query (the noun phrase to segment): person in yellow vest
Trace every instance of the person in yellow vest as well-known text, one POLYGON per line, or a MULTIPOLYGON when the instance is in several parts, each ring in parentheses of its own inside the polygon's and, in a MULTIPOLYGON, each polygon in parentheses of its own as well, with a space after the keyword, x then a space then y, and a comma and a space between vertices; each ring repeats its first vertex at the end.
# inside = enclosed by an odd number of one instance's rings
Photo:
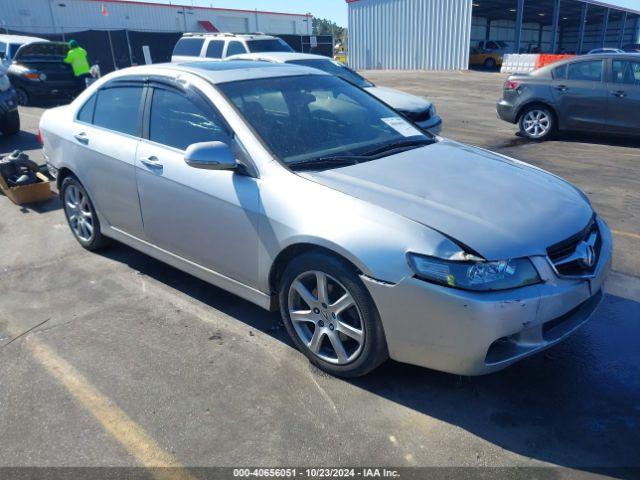
POLYGON ((74 75, 76 79, 79 91, 83 91, 86 87, 86 79, 90 77, 90 67, 87 58, 87 52, 81 47, 78 44, 75 40, 70 40, 68 44, 70 48, 64 61, 66 63, 70 64, 73 70, 74 75))

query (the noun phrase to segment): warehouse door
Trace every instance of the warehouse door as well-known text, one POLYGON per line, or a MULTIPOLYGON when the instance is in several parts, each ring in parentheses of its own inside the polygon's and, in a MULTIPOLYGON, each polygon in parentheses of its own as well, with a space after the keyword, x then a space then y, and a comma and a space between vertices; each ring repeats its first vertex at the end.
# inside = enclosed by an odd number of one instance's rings
POLYGON ((227 17, 222 16, 218 18, 216 24, 217 28, 222 32, 243 33, 248 33, 249 31, 247 18, 227 17))

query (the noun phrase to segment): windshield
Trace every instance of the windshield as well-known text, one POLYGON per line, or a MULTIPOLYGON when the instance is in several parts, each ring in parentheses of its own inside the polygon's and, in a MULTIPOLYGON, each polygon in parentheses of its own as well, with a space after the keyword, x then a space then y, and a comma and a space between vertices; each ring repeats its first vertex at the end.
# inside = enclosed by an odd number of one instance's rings
POLYGON ((334 76, 324 75, 301 76, 255 79, 219 84, 219 88, 239 110, 268 147, 284 164, 290 164, 348 155, 366 155, 370 152, 408 141, 432 141, 431 137, 423 133, 397 113, 364 91, 334 76))
POLYGON ((496 44, 501 48, 506 48, 510 46, 507 42, 501 41, 496 41, 496 44))
POLYGON ((246 44, 250 52, 254 53, 267 52, 293 52, 293 50, 284 40, 277 38, 279 39, 251 40, 247 41, 246 44))
POLYGON ((352 83, 361 88, 373 87, 373 84, 365 79, 355 72, 339 62, 328 59, 303 59, 299 60, 293 60, 286 63, 305 66, 321 70, 344 79, 352 83))
POLYGON ((60 59, 65 57, 69 49, 68 44, 60 42, 35 42, 22 46, 15 57, 16 60, 28 58, 31 59, 54 60, 59 61, 60 59))

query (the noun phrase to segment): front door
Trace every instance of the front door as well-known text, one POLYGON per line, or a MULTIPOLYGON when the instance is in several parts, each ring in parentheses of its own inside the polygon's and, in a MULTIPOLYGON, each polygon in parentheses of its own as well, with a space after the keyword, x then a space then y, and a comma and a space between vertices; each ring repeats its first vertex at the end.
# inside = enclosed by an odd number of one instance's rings
POLYGON ((560 118, 561 128, 571 130, 603 131, 607 123, 607 105, 608 97, 607 86, 604 80, 605 60, 600 60, 577 61, 563 66, 554 72, 554 79, 552 83, 552 91, 557 112, 560 118))
POLYGON ((608 85, 609 97, 609 127, 611 133, 635 135, 640 135, 640 60, 613 59, 612 64, 612 76, 611 81, 608 85))
POLYGON ((199 169, 187 165, 184 160, 184 152, 189 145, 200 142, 213 141, 233 142, 229 128, 214 108, 196 92, 185 93, 176 89, 158 85, 149 91, 152 96, 147 110, 148 130, 139 148, 136 161, 137 177, 145 234, 149 241, 161 248, 242 283, 252 286, 256 285, 258 262, 258 220, 260 205, 257 179, 230 171, 219 171, 199 169))

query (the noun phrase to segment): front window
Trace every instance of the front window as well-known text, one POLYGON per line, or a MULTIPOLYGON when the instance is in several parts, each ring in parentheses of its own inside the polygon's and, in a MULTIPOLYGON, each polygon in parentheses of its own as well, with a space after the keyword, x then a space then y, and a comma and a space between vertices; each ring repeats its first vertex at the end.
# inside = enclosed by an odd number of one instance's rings
POLYGON ((434 140, 422 132, 395 112, 362 90, 336 77, 327 75, 309 75, 248 80, 219 84, 220 89, 240 111, 248 122, 271 150, 283 163, 291 165, 349 156, 367 156, 393 146, 413 142, 418 145, 430 143, 434 140))
POLYGON ((227 48, 226 56, 230 56, 247 53, 245 48, 243 44, 241 42, 237 41, 230 41, 227 48))
POLYGON ((248 48, 251 53, 272 52, 293 52, 293 49, 283 40, 278 38, 276 39, 254 40, 250 40, 246 42, 248 48))
POLYGON ((361 88, 371 87, 374 85, 352 70, 342 64, 342 63, 328 59, 303 59, 299 60, 293 60, 286 63, 299 65, 318 69, 339 77, 361 88))

